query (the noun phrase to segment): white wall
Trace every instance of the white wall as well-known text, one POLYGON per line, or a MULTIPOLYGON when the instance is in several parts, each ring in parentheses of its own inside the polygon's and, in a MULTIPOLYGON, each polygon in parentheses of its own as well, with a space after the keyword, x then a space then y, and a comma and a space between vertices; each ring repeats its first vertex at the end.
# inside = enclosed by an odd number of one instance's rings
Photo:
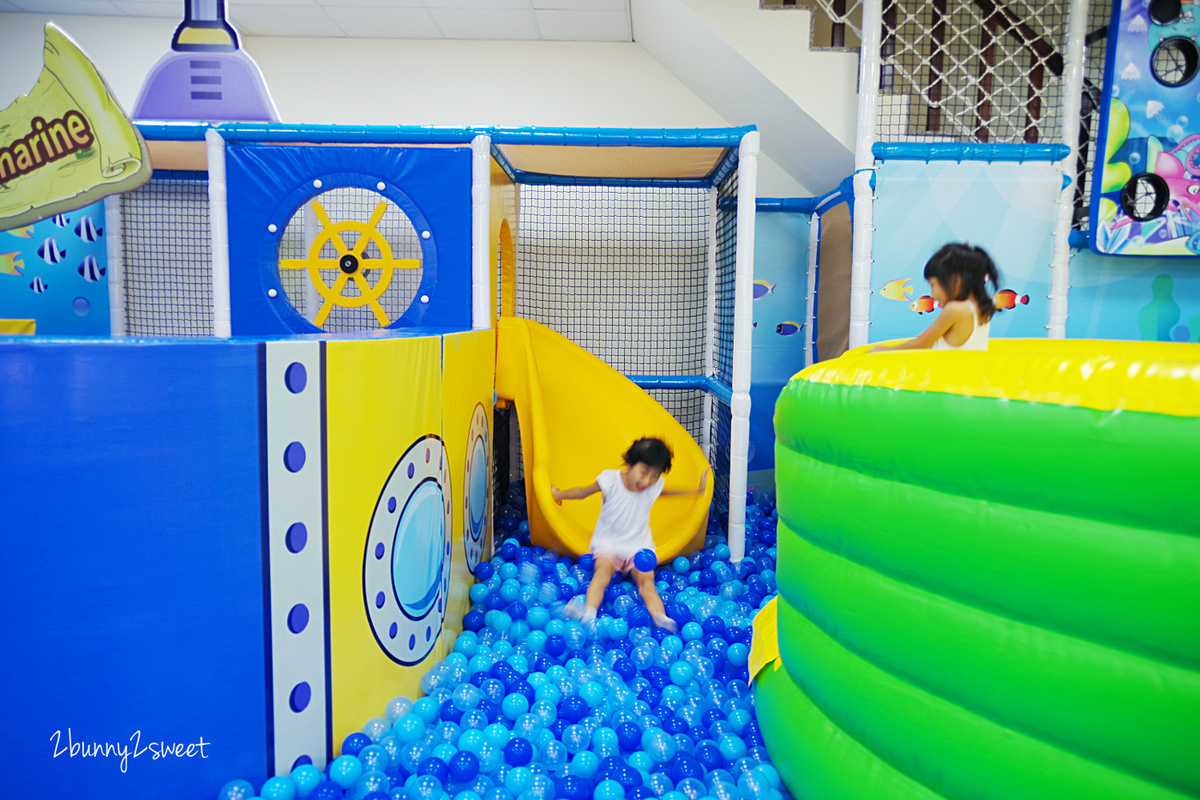
MULTIPOLYGON (((499 42, 424 40, 302 39, 243 36, 243 48, 258 62, 284 121, 298 123, 589 126, 620 127, 721 127, 733 124, 698 97, 637 44, 629 43, 499 42)), ((94 61, 127 112, 133 108, 144 79, 154 62, 168 49, 177 20, 58 16, 54 19, 94 61)), ((0 14, 0 46, 4 67, 0 72, 0 104, 28 92, 41 72, 44 14, 0 14)), ((766 157, 760 163, 760 195, 792 196, 806 193, 803 187, 766 157)))
POLYGON ((791 98, 849 150, 853 151, 856 137, 858 54, 809 50, 812 11, 806 10, 761 10, 758 0, 683 0, 690 10, 723 38, 769 80, 791 98))

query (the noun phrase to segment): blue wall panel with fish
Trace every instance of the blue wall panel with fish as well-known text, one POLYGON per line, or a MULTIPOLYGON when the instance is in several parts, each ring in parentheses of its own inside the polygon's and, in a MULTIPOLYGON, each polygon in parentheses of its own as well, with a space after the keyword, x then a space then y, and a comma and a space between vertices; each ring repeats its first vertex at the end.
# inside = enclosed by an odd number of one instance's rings
POLYGON ((34 319, 39 335, 108 336, 110 329, 104 211, 103 203, 99 202, 24 227, 0 233, 0 319, 34 319))
POLYGON ((753 307, 752 364, 749 471, 774 469, 774 433, 773 418, 776 399, 791 377, 804 367, 804 354, 809 232, 810 215, 780 211, 760 211, 756 214, 755 263, 755 278, 753 307))
POLYGON ((1051 163, 886 161, 878 166, 874 212, 870 312, 870 341, 914 337, 932 321, 935 311, 923 273, 925 263, 944 243, 964 240, 988 250, 1002 278, 996 303, 1001 311, 992 319, 991 334, 995 337, 1044 337, 1047 320, 1055 204, 1062 187, 1062 176, 1051 163))

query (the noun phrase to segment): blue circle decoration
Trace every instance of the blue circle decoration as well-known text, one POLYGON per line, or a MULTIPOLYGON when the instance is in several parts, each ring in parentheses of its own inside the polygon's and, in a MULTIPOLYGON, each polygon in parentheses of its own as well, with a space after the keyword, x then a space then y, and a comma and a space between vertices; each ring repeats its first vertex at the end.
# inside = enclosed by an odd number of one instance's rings
POLYGON ((307 371, 304 365, 299 362, 294 362, 286 368, 284 376, 285 385, 290 392, 294 394, 299 394, 306 388, 307 380, 307 371))
POLYGON ((393 468, 380 493, 370 524, 363 561, 363 586, 364 604, 378 645, 393 661, 406 666, 420 663, 433 650, 445 618, 445 598, 449 590, 452 517, 449 465, 442 439, 436 435, 426 435, 413 443, 393 468))
POLYGON ((293 553, 298 553, 302 551, 306 545, 308 534, 306 526, 303 522, 297 522, 289 526, 285 535, 285 542, 289 551, 293 553))
POLYGON ((483 404, 477 404, 473 411, 468 434, 464 478, 463 543, 468 569, 474 574, 482 559, 488 536, 488 510, 491 505, 490 443, 488 433, 488 416, 483 404))
POLYGON ((310 703, 312 694, 310 685, 306 682, 302 681, 293 688, 289 697, 289 705, 293 712, 299 713, 305 710, 310 703))
POLYGON ((73 312, 78 316, 86 316, 90 311, 90 303, 85 297, 76 297, 72 303, 73 312))
POLYGON ((284 464, 286 469, 290 472, 295 473, 302 469, 305 463, 306 457, 306 453, 302 444, 299 441, 290 443, 285 449, 284 456, 284 464))
POLYGON ((298 634, 306 628, 310 617, 308 609, 304 604, 300 603, 293 606, 288 615, 287 620, 288 629, 294 634, 298 634))

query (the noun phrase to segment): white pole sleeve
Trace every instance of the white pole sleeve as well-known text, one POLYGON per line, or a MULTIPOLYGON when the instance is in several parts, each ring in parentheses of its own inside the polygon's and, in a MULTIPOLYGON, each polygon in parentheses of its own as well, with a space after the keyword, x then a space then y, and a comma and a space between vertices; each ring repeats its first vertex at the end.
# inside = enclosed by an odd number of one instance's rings
POLYGON ((1074 212, 1075 172, 1077 162, 1083 83, 1083 61, 1089 0, 1072 0, 1069 9, 1064 57, 1063 86, 1063 111, 1061 133, 1062 142, 1070 148, 1069 155, 1057 164, 1064 176, 1071 178, 1062 189, 1056 203, 1056 219, 1052 259, 1047 330, 1048 338, 1057 339, 1065 338, 1068 313, 1069 274, 1071 254, 1069 244, 1074 212))
MULTIPOLYGON (((714 377, 716 369, 715 350, 717 331, 717 254, 718 190, 715 186, 710 188, 708 196, 708 236, 707 283, 706 296, 707 300, 704 357, 704 373, 706 377, 714 377)), ((701 447, 711 462, 713 456, 711 434, 712 416, 716 400, 711 393, 706 393, 703 407, 702 436, 701 447)))
MULTIPOLYGON (((316 241, 318 232, 321 226, 312 201, 304 203, 303 210, 304 232, 304 258, 313 258, 312 248, 316 241)), ((305 312, 303 316, 309 322, 315 324, 315 318, 322 304, 321 296, 306 269, 304 279, 305 312)))
POLYGON ((489 232, 490 228, 490 136, 478 135, 472 141, 472 327, 477 330, 486 329, 491 326, 491 297, 489 232))
POLYGON ((819 268, 818 259, 820 228, 820 214, 815 210, 811 216, 809 226, 808 261, 806 299, 806 318, 804 344, 804 363, 806 367, 813 364, 813 332, 815 324, 817 278, 819 268))
POLYGON ((108 290, 110 309, 110 333, 114 337, 127 335, 126 299, 124 280, 123 233, 120 195, 110 195, 104 199, 108 290))
POLYGON ((225 142, 216 128, 209 128, 205 135, 207 147, 209 211, 212 258, 213 335, 220 338, 232 337, 230 298, 227 196, 225 161, 225 142))
POLYGON ((873 216, 872 212, 873 192, 870 184, 874 161, 872 150, 876 134, 882 22, 882 0, 862 0, 862 42, 860 52, 858 119, 855 154, 854 195, 854 216, 852 238, 850 321, 849 326, 849 347, 853 348, 869 343, 873 216))
POLYGON ((745 551, 745 514, 748 464, 752 333, 756 197, 757 193, 757 163, 760 136, 756 130, 743 135, 739 149, 737 209, 737 245, 735 267, 734 333, 733 340, 730 462, 728 540, 732 562, 741 561, 745 551))

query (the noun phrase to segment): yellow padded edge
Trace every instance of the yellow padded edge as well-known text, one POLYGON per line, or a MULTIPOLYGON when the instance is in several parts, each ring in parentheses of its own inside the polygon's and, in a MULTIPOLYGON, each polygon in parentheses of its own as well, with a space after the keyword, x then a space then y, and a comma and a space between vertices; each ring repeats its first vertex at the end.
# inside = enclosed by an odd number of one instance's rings
POLYGON ((1098 410, 1127 410, 1187 417, 1200 416, 1200 344, 1123 342, 1090 340, 995 339, 990 342, 988 352, 914 350, 865 353, 866 348, 856 348, 840 358, 817 364, 798 373, 796 377, 813 383, 891 388, 899 390, 937 392, 1091 408, 1098 410))

